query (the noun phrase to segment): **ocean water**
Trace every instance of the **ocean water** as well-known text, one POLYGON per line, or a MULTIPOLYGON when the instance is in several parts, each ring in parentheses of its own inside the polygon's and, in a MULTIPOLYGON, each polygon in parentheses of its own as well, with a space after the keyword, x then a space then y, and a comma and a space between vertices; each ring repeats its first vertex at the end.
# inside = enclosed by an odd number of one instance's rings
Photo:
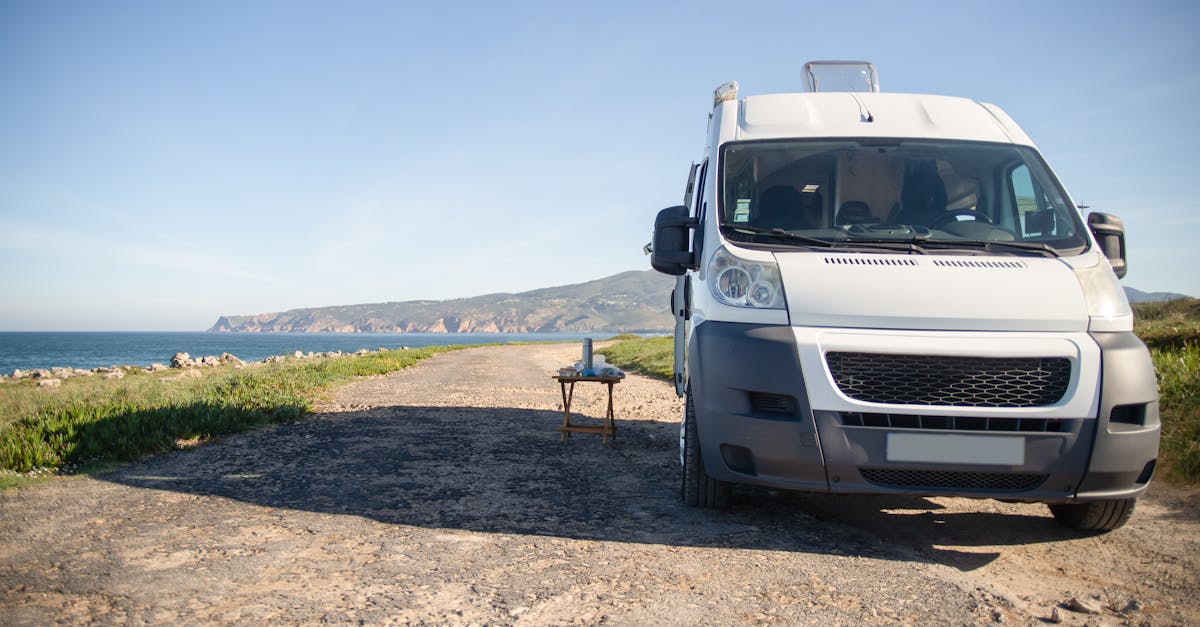
MULTIPOLYGON (((548 333, 498 334, 423 334, 248 333, 166 332, 0 332, 0 374, 10 374, 15 368, 23 370, 61 366, 84 369, 115 365, 131 365, 146 366, 155 362, 167 364, 176 352, 187 352, 193 357, 229 353, 247 361, 259 361, 268 356, 293 353, 298 350, 305 352, 354 351, 363 348, 369 349, 430 346, 435 345, 504 343, 538 341, 578 341, 587 336, 548 333)), ((597 334, 590 337, 602 339, 612 334, 597 334)))

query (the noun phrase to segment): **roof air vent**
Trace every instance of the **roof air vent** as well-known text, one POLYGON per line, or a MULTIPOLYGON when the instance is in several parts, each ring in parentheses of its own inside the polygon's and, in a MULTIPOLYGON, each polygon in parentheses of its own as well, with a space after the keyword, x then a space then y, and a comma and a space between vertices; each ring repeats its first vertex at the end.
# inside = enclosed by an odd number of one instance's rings
POLYGON ((811 61, 803 65, 807 91, 812 92, 880 92, 877 74, 873 64, 865 61, 811 61))

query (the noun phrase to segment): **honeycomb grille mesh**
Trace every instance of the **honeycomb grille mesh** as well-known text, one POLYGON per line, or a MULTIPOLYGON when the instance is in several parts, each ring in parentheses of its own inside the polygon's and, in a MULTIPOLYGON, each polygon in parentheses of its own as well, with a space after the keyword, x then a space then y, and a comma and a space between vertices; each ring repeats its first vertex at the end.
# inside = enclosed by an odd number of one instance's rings
POLYGON ((1071 365, 1067 358, 991 358, 927 355, 880 354, 855 352, 829 352, 825 358, 838 388, 849 397, 866 402, 913 405, 975 407, 1031 407, 1052 405, 1062 399, 1070 383, 1071 365))
POLYGON ((1035 489, 1044 483, 1049 476, 1044 474, 993 472, 944 471, 877 469, 860 468, 859 471, 868 482, 885 487, 902 488, 947 489, 965 489, 998 492, 1021 492, 1035 489))

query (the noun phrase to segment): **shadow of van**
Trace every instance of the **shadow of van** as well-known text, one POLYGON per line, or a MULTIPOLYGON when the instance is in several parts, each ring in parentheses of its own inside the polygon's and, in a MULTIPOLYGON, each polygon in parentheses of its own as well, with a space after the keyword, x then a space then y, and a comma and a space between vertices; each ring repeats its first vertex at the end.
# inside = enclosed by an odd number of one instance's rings
POLYGON ((1049 517, 937 511, 939 506, 925 498, 815 495, 748 489, 737 491, 732 511, 718 512, 686 508, 678 497, 677 425, 667 422, 619 420, 616 447, 602 447, 598 437, 576 436, 561 444, 555 427, 561 423, 560 412, 517 408, 396 406, 344 413, 316 414, 309 419, 230 437, 213 444, 144 460, 99 477, 118 484, 231 499, 266 507, 365 517, 386 524, 622 542, 802 552, 938 562, 969 571, 995 559, 999 554, 948 549, 944 546, 1042 542, 1080 536, 1056 525, 1049 517))

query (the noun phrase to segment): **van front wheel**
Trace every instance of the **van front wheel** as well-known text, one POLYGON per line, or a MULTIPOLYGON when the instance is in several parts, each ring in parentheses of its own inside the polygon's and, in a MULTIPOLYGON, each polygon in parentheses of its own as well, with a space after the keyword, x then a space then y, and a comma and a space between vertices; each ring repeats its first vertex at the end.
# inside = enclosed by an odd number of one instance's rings
POLYGON ((1049 509, 1057 521, 1067 526, 1078 530, 1107 532, 1121 527, 1129 520, 1135 508, 1136 498, 1065 504, 1048 504, 1049 509))
POLYGON ((692 507, 723 509, 728 506, 730 491, 730 483, 714 479, 708 476, 705 470, 697 434, 693 396, 689 385, 686 394, 685 414, 682 429, 682 481, 681 492, 685 504, 692 507))

